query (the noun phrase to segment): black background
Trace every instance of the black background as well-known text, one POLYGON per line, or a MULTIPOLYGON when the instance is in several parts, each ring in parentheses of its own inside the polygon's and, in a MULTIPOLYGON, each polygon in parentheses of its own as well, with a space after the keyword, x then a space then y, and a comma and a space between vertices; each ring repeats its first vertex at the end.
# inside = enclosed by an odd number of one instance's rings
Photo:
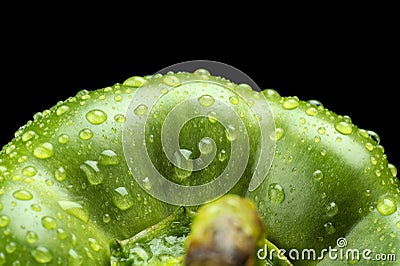
POLYGON ((34 113, 48 108, 83 89, 92 90, 122 82, 130 76, 152 74, 170 65, 184 61, 200 59, 218 61, 235 67, 247 74, 262 88, 274 88, 283 96, 297 95, 301 100, 315 99, 322 102, 325 107, 339 114, 350 116, 354 124, 362 128, 372 130, 378 133, 391 163, 400 166, 400 140, 398 127, 400 98, 396 94, 398 83, 398 42, 394 40, 398 32, 394 31, 390 15, 379 19, 372 15, 358 16, 353 20, 354 13, 349 13, 343 23, 343 14, 330 16, 326 21, 321 21, 323 14, 311 20, 295 19, 286 26, 276 27, 287 20, 283 18, 271 25, 262 18, 254 23, 261 27, 243 26, 238 22, 234 26, 225 23, 208 26, 191 20, 187 29, 177 22, 145 26, 142 21, 126 20, 122 23, 130 29, 121 32, 118 26, 112 27, 105 21, 93 20, 87 24, 72 27, 68 22, 54 28, 51 19, 32 24, 29 20, 20 27, 9 28, 3 37, 0 106, 1 122, 0 143, 4 145, 12 139, 14 132, 32 118, 34 113))

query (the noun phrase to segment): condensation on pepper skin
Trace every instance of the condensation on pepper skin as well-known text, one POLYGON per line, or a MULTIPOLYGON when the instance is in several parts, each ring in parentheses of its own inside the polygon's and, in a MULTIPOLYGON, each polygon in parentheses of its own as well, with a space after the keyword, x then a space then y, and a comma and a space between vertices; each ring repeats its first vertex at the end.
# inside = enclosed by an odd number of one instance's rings
POLYGON ((90 123, 94 125, 98 125, 104 123, 107 119, 107 114, 103 111, 99 109, 93 109, 86 113, 86 118, 90 123))
POLYGON ((380 214, 385 216, 390 215, 396 212, 397 210, 397 205, 396 201, 392 196, 388 195, 381 197, 377 200, 376 207, 377 210, 380 214))

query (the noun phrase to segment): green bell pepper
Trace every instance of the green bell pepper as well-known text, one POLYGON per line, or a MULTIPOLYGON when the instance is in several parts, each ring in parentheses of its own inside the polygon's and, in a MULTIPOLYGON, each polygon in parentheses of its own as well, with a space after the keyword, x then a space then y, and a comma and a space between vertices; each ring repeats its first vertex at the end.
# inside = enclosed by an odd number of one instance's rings
POLYGON ((274 90, 268 89, 256 93, 244 84, 237 85, 223 78, 210 75, 206 70, 201 69, 191 73, 182 72, 144 77, 135 76, 122 83, 92 91, 84 90, 44 111, 38 113, 15 133, 14 138, 0 151, 0 265, 106 265, 110 263, 111 253, 110 248, 116 240, 128 239, 149 227, 162 221, 176 211, 180 199, 190 212, 209 200, 205 194, 220 196, 220 187, 211 187, 196 201, 198 194, 191 200, 172 190, 165 191, 151 173, 158 173, 175 184, 183 186, 197 186, 215 181, 229 165, 230 159, 240 152, 248 154, 237 181, 223 188, 224 193, 236 194, 254 202, 265 226, 268 240, 279 248, 286 257, 296 265, 359 263, 382 263, 399 260, 400 240, 399 184, 396 167, 388 162, 383 149, 373 132, 358 128, 349 117, 336 114, 316 101, 305 102, 295 97, 282 97, 274 90), (173 164, 163 145, 163 138, 172 142, 163 133, 163 122, 180 118, 169 116, 182 101, 191 104, 195 97, 199 115, 183 121, 178 140, 180 151, 173 164), (273 117, 274 129, 270 135, 265 135, 259 125, 270 122, 254 113, 252 108, 258 100, 267 102, 273 117), (158 88, 161 95, 153 107, 141 103, 154 95, 146 95, 145 87, 158 88), (267 152, 273 152, 273 159, 268 155, 264 157, 258 146, 266 140, 273 141, 267 152), (223 109, 202 113, 206 109, 222 103, 231 107, 236 116, 223 109), (129 137, 137 131, 129 122, 142 123, 144 114, 147 118, 136 140, 129 137), (260 166, 268 169, 254 185, 251 179, 260 166), (209 155, 215 155, 204 168, 198 158, 209 159, 209 155), (146 154, 138 153, 145 142, 146 154), (233 126, 228 122, 234 120, 241 124, 233 126), (151 164, 153 172, 144 167, 151 164), (239 148, 233 144, 240 139, 239 148))

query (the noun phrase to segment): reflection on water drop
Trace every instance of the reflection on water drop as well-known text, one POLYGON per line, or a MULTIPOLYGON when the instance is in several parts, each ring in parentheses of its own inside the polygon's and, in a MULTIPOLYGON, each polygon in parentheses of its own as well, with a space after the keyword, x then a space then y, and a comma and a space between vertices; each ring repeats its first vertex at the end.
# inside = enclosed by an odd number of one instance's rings
POLYGON ((273 183, 269 185, 268 194, 268 196, 272 203, 278 204, 284 201, 285 197, 285 193, 283 188, 280 184, 276 183, 273 183))
POLYGON ((299 99, 296 97, 289 97, 283 102, 282 106, 284 109, 291 110, 297 108, 299 105, 299 99))
POLYGON ((344 121, 337 122, 334 126, 337 131, 342 134, 347 135, 352 133, 352 128, 353 130, 352 124, 349 123, 344 121))
POLYGON ((232 125, 231 124, 227 126, 225 131, 226 135, 226 138, 230 141, 234 141, 237 137, 237 136, 239 133, 237 129, 232 125))
POLYGON ((134 110, 134 114, 138 115, 136 116, 141 116, 145 115, 148 110, 148 107, 146 105, 142 104, 138 105, 134 110))
POLYGON ((54 217, 48 216, 43 216, 41 220, 42 226, 46 229, 51 230, 56 228, 57 226, 57 222, 54 217))
POLYGON ((69 142, 70 138, 67 134, 61 134, 58 138, 58 142, 61 144, 65 144, 69 142))
POLYGON ((121 210, 126 210, 132 207, 134 203, 133 199, 126 188, 124 187, 119 187, 114 190, 115 192, 112 197, 112 200, 116 207, 117 207, 121 210))
POLYGON ((336 230, 332 222, 328 222, 324 224, 324 227, 325 231, 328 235, 332 234, 336 232, 336 230))
POLYGON ((93 132, 89 128, 86 128, 82 129, 79 133, 79 138, 83 140, 88 140, 92 138, 93 136, 93 132))
POLYGON ((200 104, 202 106, 207 107, 213 105, 215 102, 215 100, 213 96, 209 95, 203 95, 198 98, 199 105, 200 104))
POLYGON ((19 189, 21 190, 16 190, 13 194, 13 195, 16 199, 23 200, 31 200, 33 197, 32 193, 24 189, 19 189))
POLYGON ((320 170, 315 170, 313 174, 313 177, 315 181, 320 181, 323 177, 324 176, 322 171, 320 170))
POLYGON ((213 150, 214 146, 213 145, 213 141, 209 138, 205 138, 201 139, 198 145, 199 147, 199 149, 202 154, 210 154, 213 150))
POLYGON ((377 210, 380 214, 385 216, 390 215, 396 212, 397 210, 397 204, 395 198, 389 195, 387 195, 383 197, 378 198, 376 206, 377 210))
POLYGON ((93 109, 86 113, 86 118, 91 124, 98 125, 104 123, 107 119, 107 114, 103 111, 99 109, 93 109))
POLYGON ((104 150, 101 154, 99 160, 98 159, 99 164, 104 165, 118 165, 120 161, 118 156, 114 151, 110 150, 104 150))
POLYGON ((88 160, 83 163, 85 164, 80 165, 80 169, 83 171, 87 178, 90 183, 90 184, 95 185, 101 184, 102 183, 104 178, 103 175, 98 167, 97 163, 99 162, 95 161, 88 160))
POLYGON ((52 157, 54 154, 54 149, 52 144, 47 142, 46 142, 38 145, 34 148, 33 153, 34 156, 39 159, 46 159, 52 157))
POLYGON ((325 212, 327 216, 331 217, 335 216, 338 212, 338 207, 335 202, 332 202, 328 204, 325 208, 325 212))
POLYGON ((43 264, 48 263, 53 259, 53 256, 48 249, 42 246, 38 246, 36 249, 32 250, 31 254, 34 259, 38 262, 43 264))

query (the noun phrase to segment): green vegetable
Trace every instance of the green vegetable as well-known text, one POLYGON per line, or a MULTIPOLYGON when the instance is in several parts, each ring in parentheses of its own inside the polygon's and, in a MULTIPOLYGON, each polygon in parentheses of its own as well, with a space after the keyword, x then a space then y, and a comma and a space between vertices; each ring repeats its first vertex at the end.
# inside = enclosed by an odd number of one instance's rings
MULTIPOLYGON (((90 92, 84 90, 49 109, 35 114, 33 119, 17 131, 13 140, 4 146, 0 154, 0 265, 106 265, 110 263, 110 246, 117 239, 128 239, 172 214, 177 208, 176 204, 167 203, 148 194, 171 199, 172 203, 190 200, 171 190, 164 191, 153 175, 147 175, 149 161, 161 175, 180 185, 200 185, 218 179, 238 151, 233 144, 238 143, 245 155, 243 135, 248 139, 248 159, 237 183, 227 185, 223 189, 247 198, 254 202, 263 219, 268 239, 279 248, 286 251, 285 255, 297 265, 357 263, 385 263, 385 261, 372 261, 378 254, 392 260, 400 260, 400 223, 399 200, 400 190, 396 167, 389 163, 375 133, 358 128, 349 117, 337 115, 316 101, 304 102, 295 97, 281 97, 276 91, 268 89, 262 92, 270 107, 276 128, 272 135, 264 135, 259 125, 269 122, 252 113, 254 102, 265 100, 260 93, 253 92, 246 85, 236 85, 220 77, 214 77, 204 70, 192 72, 129 78, 126 82, 90 92), (161 139, 163 122, 179 103, 196 96, 199 112, 223 101, 239 116, 230 117, 229 111, 211 112, 191 119, 180 128, 179 143, 183 157, 177 158, 178 166, 174 165, 164 152, 161 139), (254 172, 262 166, 269 166, 269 160, 258 164, 260 142, 271 138, 276 142, 275 153, 270 170, 256 190, 248 191, 254 172), (135 132, 129 123, 133 112, 139 118, 148 115, 143 136, 148 156, 142 153, 135 154, 141 143, 132 141, 128 135, 135 132), (153 108, 144 104, 132 106, 131 101, 146 101, 137 92, 146 92, 145 87, 158 88, 162 95, 153 108), (194 172, 194 159, 215 152, 215 157, 207 167, 194 172), (340 253, 360 251, 360 258, 346 259, 340 253), (236 127, 222 123, 224 118, 228 121, 241 121, 244 126, 236 127), (216 147, 212 146, 206 137, 214 138, 216 147), (331 256, 335 247, 337 258, 331 256), (303 261, 301 254, 310 255, 303 261)), ((203 194, 218 195, 221 188, 217 186, 203 194)), ((188 209, 196 211, 196 206, 187 201, 188 209)))

